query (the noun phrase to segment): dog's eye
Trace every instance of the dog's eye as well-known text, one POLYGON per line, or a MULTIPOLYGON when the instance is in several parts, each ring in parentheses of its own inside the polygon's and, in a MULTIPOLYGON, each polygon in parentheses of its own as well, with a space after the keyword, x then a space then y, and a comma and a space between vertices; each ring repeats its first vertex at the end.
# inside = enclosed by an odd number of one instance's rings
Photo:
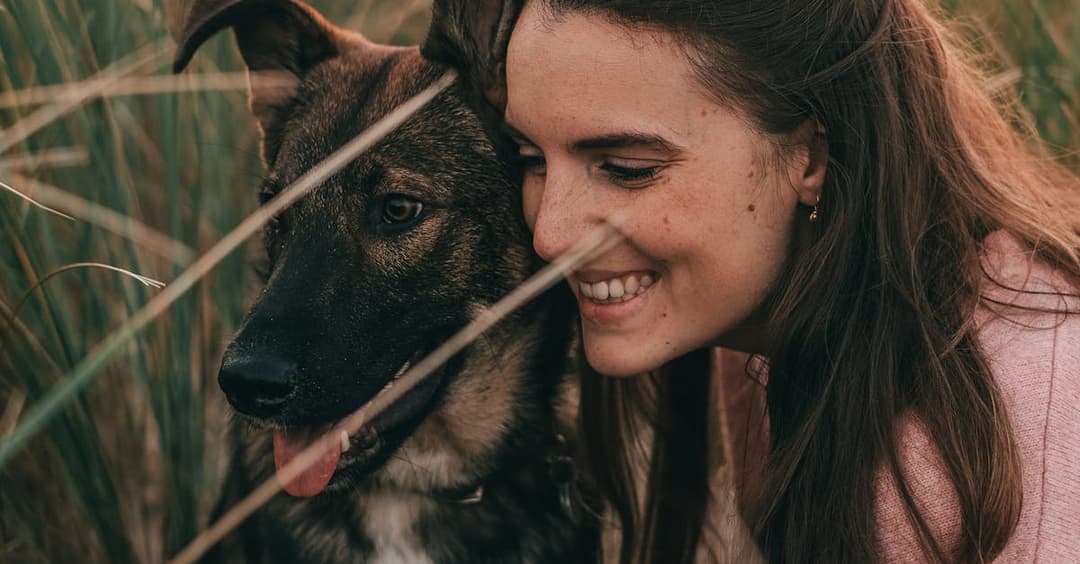
POLYGON ((399 224, 408 222, 417 218, 423 210, 423 203, 409 197, 400 195, 392 195, 384 201, 382 213, 382 222, 389 224, 399 224))

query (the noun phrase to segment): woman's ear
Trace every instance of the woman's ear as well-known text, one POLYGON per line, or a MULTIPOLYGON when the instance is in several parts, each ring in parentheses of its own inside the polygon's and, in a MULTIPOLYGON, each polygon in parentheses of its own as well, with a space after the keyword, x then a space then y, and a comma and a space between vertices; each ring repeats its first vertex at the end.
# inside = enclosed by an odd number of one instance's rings
POLYGON ((514 23, 526 0, 434 0, 432 23, 427 37, 420 50, 426 58, 455 67, 484 99, 501 113, 506 101, 504 63, 507 45, 514 23))
POLYGON ((815 207, 822 196, 822 189, 827 172, 829 159, 828 137, 825 128, 815 120, 808 120, 796 135, 798 146, 792 157, 789 171, 791 185, 798 194, 800 203, 809 207, 815 207))

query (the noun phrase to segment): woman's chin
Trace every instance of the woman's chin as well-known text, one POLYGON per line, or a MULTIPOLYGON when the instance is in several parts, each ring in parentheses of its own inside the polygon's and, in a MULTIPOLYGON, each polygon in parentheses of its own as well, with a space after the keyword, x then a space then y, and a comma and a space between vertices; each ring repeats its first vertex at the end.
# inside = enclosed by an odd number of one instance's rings
POLYGON ((656 369, 663 364, 664 360, 653 361, 641 355, 639 350, 635 350, 631 347, 610 345, 603 343, 590 343, 590 339, 585 335, 585 354, 590 366, 599 373, 605 376, 620 378, 637 376, 656 369))

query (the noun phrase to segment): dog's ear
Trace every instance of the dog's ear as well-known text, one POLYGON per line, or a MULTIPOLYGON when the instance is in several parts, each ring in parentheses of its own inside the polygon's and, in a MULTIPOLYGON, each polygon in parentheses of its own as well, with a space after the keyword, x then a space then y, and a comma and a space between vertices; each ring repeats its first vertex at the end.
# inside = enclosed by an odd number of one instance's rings
POLYGON ((312 8, 301 2, 293 0, 195 0, 183 25, 179 46, 173 66, 174 72, 181 72, 188 64, 196 51, 205 41, 224 28, 231 27, 234 31, 241 54, 249 70, 249 88, 251 108, 259 124, 263 142, 262 157, 267 164, 272 162, 279 148, 285 115, 298 90, 300 82, 309 69, 337 53, 337 30, 312 8))
POLYGON ((504 64, 507 45, 514 24, 524 4, 524 0, 434 0, 432 24, 421 51, 426 58, 453 66, 494 106, 501 111, 505 106, 506 98, 504 64))

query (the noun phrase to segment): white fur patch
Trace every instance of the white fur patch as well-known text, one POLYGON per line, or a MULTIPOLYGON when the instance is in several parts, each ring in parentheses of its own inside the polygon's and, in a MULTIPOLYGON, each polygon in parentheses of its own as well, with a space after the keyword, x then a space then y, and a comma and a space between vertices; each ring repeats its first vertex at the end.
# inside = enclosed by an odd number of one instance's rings
POLYGON ((433 564, 433 560, 420 544, 416 531, 416 523, 426 502, 415 496, 392 494, 376 494, 365 497, 360 503, 365 513, 364 522, 366 532, 374 544, 374 550, 368 562, 372 564, 397 564, 402 563, 433 564))
POLYGON ((422 489, 437 489, 458 485, 462 464, 460 457, 448 449, 432 451, 418 449, 406 442, 396 455, 390 459, 380 471, 380 477, 394 484, 422 489))

